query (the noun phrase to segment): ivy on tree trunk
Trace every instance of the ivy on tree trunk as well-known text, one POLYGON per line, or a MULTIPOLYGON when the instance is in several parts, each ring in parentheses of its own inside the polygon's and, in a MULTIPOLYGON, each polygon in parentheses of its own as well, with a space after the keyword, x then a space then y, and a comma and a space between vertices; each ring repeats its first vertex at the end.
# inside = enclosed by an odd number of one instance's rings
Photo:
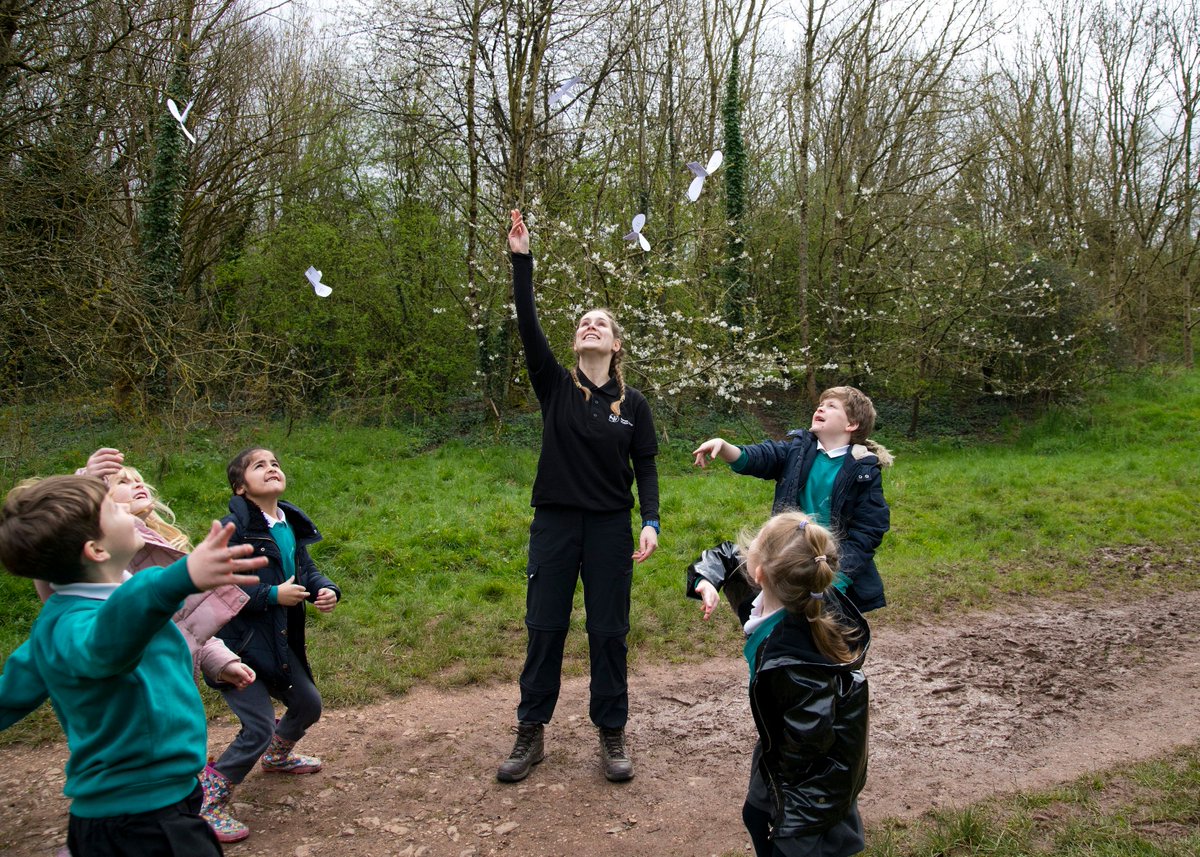
MULTIPOLYGON (((158 112, 152 175, 141 212, 141 249, 145 270, 146 298, 150 304, 158 308, 167 308, 177 298, 181 284, 182 248, 180 230, 180 216, 183 192, 187 181, 187 163, 182 130, 164 103, 158 112)), ((171 77, 168 95, 183 109, 188 102, 189 87, 185 61, 181 56, 171 77)))

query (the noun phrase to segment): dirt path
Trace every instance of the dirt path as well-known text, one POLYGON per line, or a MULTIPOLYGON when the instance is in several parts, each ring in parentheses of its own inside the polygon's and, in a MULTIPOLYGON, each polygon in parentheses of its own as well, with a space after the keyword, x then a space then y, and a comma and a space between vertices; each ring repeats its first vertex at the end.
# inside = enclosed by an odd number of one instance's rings
MULTIPOLYGON (((732 657, 695 665, 650 667, 632 675, 630 741, 638 776, 629 784, 609 785, 598 770, 595 733, 587 721, 587 679, 566 681, 555 722, 548 731, 548 759, 523 783, 510 787, 494 782, 495 765, 508 752, 516 688, 506 685, 445 692, 423 689, 390 703, 328 713, 303 743, 326 759, 327 771, 302 779, 251 775, 237 793, 237 812, 256 832, 247 842, 226 848, 229 855, 400 855, 433 857, 479 855, 712 855, 746 852, 740 817, 753 730, 745 698, 745 663, 732 657)), ((1041 787, 1196 741, 1200 730, 1200 593, 1112 606, 1024 602, 1010 605, 1015 612, 963 615, 948 623, 878 631, 867 663, 873 697, 871 774, 860 804, 868 827, 890 816, 906 817, 999 793, 1041 787)), ((66 801, 61 797, 65 746, 0 749, 0 852, 45 857, 65 838, 66 801)), ((211 729, 211 747, 220 749, 234 734, 231 725, 211 729)))

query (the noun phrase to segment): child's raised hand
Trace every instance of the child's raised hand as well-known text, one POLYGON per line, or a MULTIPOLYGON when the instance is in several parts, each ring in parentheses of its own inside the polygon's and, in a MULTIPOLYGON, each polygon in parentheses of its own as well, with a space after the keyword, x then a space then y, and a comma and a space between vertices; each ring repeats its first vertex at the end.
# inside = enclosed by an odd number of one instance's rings
POLYGON ((89 457, 84 470, 86 475, 101 479, 107 483, 108 478, 120 472, 123 462, 123 454, 115 448, 98 448, 89 457))
POLYGON ((225 584, 252 585, 259 583, 258 576, 239 573, 263 567, 267 564, 267 557, 250 557, 254 546, 247 544, 229 545, 229 540, 236 530, 233 522, 222 526, 219 521, 214 520, 206 537, 187 557, 187 569, 193 583, 200 591, 209 590, 225 584))
POLYGON ((710 617, 719 600, 718 593, 712 583, 702 578, 695 586, 695 591, 700 595, 703 606, 703 619, 707 621, 710 617))
POLYGON ((256 675, 254 670, 244 663, 239 661, 235 661, 225 666, 218 677, 218 682, 232 684, 237 690, 243 690, 256 680, 256 675))
POLYGON ((508 234, 508 239, 510 250, 515 253, 529 254, 529 234, 520 211, 512 208, 510 215, 512 222, 512 226, 508 234))
MULTIPOLYGON (((709 440, 700 445, 697 449, 693 450, 694 460, 694 466, 705 468, 708 462, 717 458, 725 449, 729 444, 721 438, 717 437, 709 440)), ((722 455, 723 461, 727 459, 722 455)))
POLYGON ((277 603, 283 606, 290 607, 300 603, 307 599, 309 594, 303 586, 295 583, 295 576, 293 575, 277 587, 277 603))
POLYGON ((326 613, 332 612, 336 606, 338 601, 336 592, 330 588, 324 587, 318 591, 318 593, 313 605, 320 611, 326 613))

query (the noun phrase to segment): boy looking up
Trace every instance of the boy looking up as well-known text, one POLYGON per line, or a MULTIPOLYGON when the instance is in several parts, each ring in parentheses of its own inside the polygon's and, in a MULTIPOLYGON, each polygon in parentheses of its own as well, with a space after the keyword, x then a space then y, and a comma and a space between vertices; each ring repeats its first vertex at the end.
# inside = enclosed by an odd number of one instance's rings
POLYGON ((258 577, 235 574, 262 566, 266 560, 248 557, 250 546, 227 546, 234 528, 214 522, 207 537, 190 555, 165 568, 150 568, 132 577, 123 570, 144 543, 128 506, 113 501, 100 481, 90 477, 57 476, 11 490, 0 510, 0 563, 13 574, 48 581, 54 588, 32 628, 28 640, 9 656, 0 679, 0 730, 14 724, 49 698, 70 745, 64 792, 72 800, 67 843, 72 855, 220 855, 220 846, 198 813, 201 799, 198 777, 206 758, 206 715, 192 677, 192 659, 183 636, 171 620, 185 596, 222 585, 255 583, 258 577))
MULTIPOLYGON (((836 584, 863 613, 886 605, 883 583, 874 561, 874 553, 890 525, 890 511, 883 495, 881 469, 894 461, 888 450, 868 438, 875 425, 876 411, 870 399, 855 387, 837 386, 822 392, 809 429, 790 430, 785 441, 768 441, 741 448, 718 437, 706 441, 693 451, 695 466, 705 467, 708 461, 718 458, 730 464, 735 472, 777 482, 771 515, 790 510, 801 510, 835 533, 840 549, 840 574, 836 584)), ((716 588, 702 578, 695 589, 709 612, 716 601, 716 588)))

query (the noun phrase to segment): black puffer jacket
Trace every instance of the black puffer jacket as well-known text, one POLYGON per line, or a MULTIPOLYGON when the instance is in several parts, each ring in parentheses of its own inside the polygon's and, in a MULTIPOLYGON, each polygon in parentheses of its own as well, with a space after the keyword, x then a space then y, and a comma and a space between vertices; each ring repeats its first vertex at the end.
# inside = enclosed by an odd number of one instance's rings
MULTIPOLYGON (((883 582, 875 564, 874 555, 890 525, 890 510, 883 496, 881 468, 892 464, 892 456, 880 446, 868 447, 855 443, 845 456, 834 482, 831 499, 831 529, 839 543, 839 569, 851 579, 847 593, 860 611, 866 612, 886 605, 883 582)), ((777 481, 771 515, 796 508, 797 493, 807 480, 817 453, 817 439, 810 431, 800 429, 789 432, 786 441, 767 441, 741 448, 748 456, 738 473, 777 481)))
MULTIPOLYGON (((254 503, 239 495, 234 495, 229 502, 230 514, 222 520, 222 524, 233 521, 237 529, 230 541, 230 545, 249 543, 255 546, 254 556, 267 556, 268 565, 254 572, 260 579, 259 585, 242 587, 250 597, 249 602, 218 634, 231 650, 246 662, 272 691, 278 692, 291 687, 293 669, 302 668, 312 679, 312 672, 307 660, 305 642, 305 602, 289 607, 270 602, 270 589, 285 582, 284 568, 279 550, 261 510, 254 503)), ((309 594, 309 601, 315 601, 320 588, 331 588, 341 599, 341 591, 331 580, 319 571, 308 553, 308 546, 321 540, 321 536, 311 519, 297 507, 281 500, 279 505, 296 539, 295 564, 295 582, 305 587, 309 594)))
POLYGON ((816 648, 806 617, 787 614, 754 653, 756 668, 749 689, 750 703, 762 745, 760 772, 772 793, 774 805, 774 837, 793 837, 821 833, 844 819, 865 783, 868 751, 868 682, 861 669, 871 639, 867 623, 849 600, 830 588, 825 596, 841 611, 847 623, 859 628, 859 655, 852 663, 834 664, 816 648))

